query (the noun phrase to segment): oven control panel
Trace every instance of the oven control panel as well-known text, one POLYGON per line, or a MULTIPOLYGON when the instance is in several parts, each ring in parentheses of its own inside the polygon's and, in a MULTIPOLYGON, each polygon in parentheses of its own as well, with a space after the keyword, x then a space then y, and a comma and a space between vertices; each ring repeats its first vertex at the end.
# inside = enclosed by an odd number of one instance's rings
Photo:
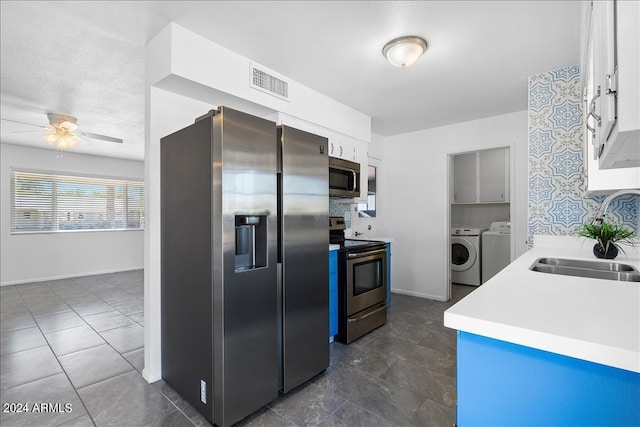
POLYGON ((342 230, 346 229, 346 224, 344 218, 345 217, 337 216, 330 216, 329 219, 329 229, 332 230, 342 230))

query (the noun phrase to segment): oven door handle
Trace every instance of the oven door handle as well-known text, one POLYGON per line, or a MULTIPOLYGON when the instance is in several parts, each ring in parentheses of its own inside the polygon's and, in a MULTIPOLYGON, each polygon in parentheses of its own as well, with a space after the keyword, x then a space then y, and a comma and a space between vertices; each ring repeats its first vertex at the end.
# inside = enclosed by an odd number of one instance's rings
POLYGON ((357 253, 349 253, 348 252, 347 257, 351 259, 356 258, 360 258, 386 253, 386 247, 385 249, 381 249, 367 252, 357 253))

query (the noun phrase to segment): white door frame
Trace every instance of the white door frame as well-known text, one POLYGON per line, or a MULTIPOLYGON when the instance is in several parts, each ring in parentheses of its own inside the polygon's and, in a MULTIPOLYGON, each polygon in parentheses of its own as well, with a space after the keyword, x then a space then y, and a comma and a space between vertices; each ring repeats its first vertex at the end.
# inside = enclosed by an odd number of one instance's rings
POLYGON ((510 220, 512 224, 511 239, 510 243, 511 247, 511 261, 515 260, 515 241, 517 226, 519 220, 516 216, 515 170, 515 159, 516 141, 511 141, 507 144, 500 144, 457 152, 452 152, 446 153, 447 177, 446 202, 444 203, 447 226, 445 231, 448 244, 447 249, 447 261, 445 269, 445 277, 447 277, 445 289, 445 296, 446 300, 450 300, 452 296, 451 265, 451 197, 453 190, 453 156, 457 154, 462 154, 475 151, 481 151, 496 148, 509 148, 509 188, 510 220))
POLYGON ((373 157, 368 157, 368 161, 366 167, 373 166, 376 168, 376 218, 367 218, 359 217, 358 212, 358 204, 352 205, 351 216, 352 222, 351 226, 353 231, 353 238, 356 232, 363 233, 356 238, 383 237, 383 203, 382 185, 383 164, 381 159, 373 157))

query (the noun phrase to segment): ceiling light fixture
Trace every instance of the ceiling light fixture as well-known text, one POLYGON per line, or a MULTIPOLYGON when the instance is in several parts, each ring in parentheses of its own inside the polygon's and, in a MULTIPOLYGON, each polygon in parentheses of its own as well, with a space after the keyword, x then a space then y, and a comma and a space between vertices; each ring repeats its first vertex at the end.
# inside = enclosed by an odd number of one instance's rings
POLYGON ((391 64, 397 67, 405 68, 416 62, 419 58, 427 49, 427 43, 423 38, 415 36, 404 36, 392 40, 387 43, 382 50, 383 54, 391 64))
POLYGON ((49 114, 50 125, 47 130, 47 134, 44 136, 44 140, 50 145, 55 145, 57 150, 60 151, 72 148, 78 145, 79 142, 77 138, 78 134, 76 131, 78 126, 74 117, 62 115, 49 114))

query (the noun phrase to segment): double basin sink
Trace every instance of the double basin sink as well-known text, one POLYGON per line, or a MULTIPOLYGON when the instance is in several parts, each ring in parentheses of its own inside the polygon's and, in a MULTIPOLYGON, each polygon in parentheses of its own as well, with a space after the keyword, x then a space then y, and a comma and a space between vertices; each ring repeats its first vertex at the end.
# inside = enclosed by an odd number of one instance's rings
POLYGON ((631 265, 608 261, 597 261, 555 258, 545 257, 547 258, 539 258, 531 265, 530 270, 544 273, 610 280, 632 282, 640 282, 640 272, 631 265))

